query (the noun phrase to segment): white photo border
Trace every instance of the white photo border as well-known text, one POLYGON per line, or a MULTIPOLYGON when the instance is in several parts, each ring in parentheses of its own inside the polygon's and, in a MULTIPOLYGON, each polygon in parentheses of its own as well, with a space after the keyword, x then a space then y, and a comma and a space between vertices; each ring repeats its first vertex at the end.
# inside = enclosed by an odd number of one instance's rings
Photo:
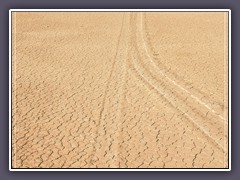
POLYGON ((231 10, 229 9, 10 9, 9 12, 9 171, 231 171, 231 10), (228 12, 228 168, 13 168, 12 165, 12 12, 228 12))

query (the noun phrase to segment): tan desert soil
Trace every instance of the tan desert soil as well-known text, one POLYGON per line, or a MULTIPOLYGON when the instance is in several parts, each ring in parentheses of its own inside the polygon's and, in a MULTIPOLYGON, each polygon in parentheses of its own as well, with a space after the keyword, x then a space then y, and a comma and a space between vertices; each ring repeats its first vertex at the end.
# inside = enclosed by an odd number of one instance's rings
POLYGON ((17 168, 224 168, 228 167, 228 64, 227 13, 219 12, 161 12, 155 13, 125 12, 18 12, 12 14, 12 167, 17 168))

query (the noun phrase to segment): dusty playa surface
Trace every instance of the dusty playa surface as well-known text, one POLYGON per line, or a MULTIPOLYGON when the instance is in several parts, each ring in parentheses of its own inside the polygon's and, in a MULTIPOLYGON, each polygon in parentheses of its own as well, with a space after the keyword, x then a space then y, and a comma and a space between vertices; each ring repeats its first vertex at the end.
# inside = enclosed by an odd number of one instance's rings
POLYGON ((92 12, 12 12, 12 164, 13 168, 228 168, 228 162, 228 14, 223 12, 92 12))

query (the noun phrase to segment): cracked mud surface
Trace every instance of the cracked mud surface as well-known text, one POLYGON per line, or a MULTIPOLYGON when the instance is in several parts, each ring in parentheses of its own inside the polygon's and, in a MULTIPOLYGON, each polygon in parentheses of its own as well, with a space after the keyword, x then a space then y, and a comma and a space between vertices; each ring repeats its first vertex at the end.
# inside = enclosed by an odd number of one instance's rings
POLYGON ((61 13, 51 12, 33 13, 20 12, 12 14, 12 166, 16 168, 224 168, 228 167, 228 117, 227 36, 227 13, 162 13, 102 12, 98 13, 68 12, 61 13))

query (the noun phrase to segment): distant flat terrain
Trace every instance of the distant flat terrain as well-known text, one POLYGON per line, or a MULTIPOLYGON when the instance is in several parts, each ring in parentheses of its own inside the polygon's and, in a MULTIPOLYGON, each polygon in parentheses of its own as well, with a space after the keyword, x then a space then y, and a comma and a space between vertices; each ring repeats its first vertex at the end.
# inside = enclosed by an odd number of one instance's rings
POLYGON ((13 12, 12 17, 12 164, 14 168, 228 168, 228 14, 223 12, 13 12))

